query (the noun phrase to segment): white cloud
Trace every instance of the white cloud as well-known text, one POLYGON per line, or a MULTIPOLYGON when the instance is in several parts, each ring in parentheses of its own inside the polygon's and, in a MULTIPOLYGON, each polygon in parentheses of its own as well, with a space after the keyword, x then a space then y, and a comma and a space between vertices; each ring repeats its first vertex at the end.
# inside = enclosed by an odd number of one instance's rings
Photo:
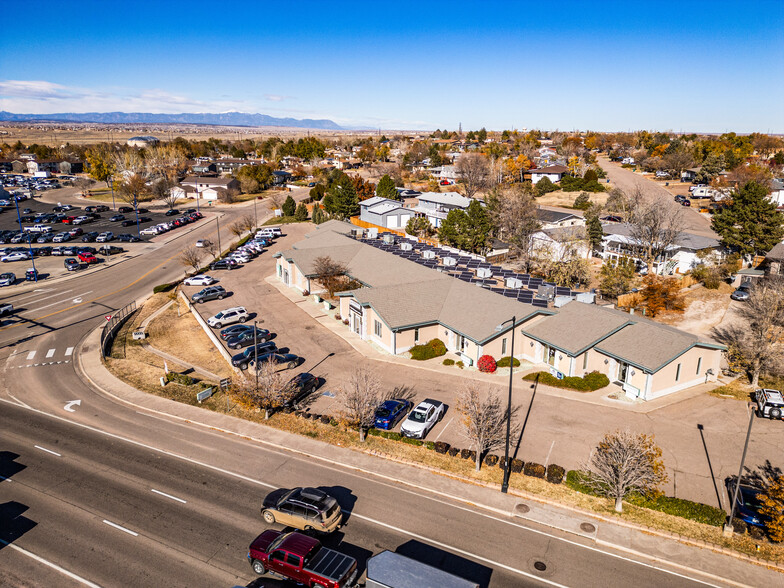
POLYGON ((264 97, 267 101, 278 102, 291 99, 293 97, 289 96, 273 94, 265 94, 264 97))

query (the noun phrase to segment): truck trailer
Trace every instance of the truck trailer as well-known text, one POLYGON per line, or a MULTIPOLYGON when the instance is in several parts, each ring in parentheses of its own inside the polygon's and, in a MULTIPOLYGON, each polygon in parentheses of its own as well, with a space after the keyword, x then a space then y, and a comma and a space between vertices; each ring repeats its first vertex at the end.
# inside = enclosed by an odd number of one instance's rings
POLYGON ((393 552, 384 551, 367 560, 367 576, 364 588, 479 588, 478 584, 393 552))

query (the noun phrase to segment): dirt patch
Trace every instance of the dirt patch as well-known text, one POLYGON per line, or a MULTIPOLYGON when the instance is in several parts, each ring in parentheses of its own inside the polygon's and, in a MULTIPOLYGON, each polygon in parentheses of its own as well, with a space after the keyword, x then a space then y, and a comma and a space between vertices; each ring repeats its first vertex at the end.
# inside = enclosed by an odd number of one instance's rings
POLYGON ((690 333, 698 335, 710 335, 713 328, 720 324, 730 304, 729 294, 734 290, 727 284, 721 284, 719 288, 715 290, 708 289, 700 285, 691 288, 684 292, 683 296, 686 307, 683 312, 662 312, 656 317, 656 321, 676 327, 690 333))
POLYGON ((739 378, 729 383, 709 391, 709 394, 718 398, 739 400, 744 402, 751 401, 753 389, 748 383, 745 378, 739 378))
MULTIPOLYGON (((575 200, 581 191, 571 192, 566 192, 558 190, 536 198, 536 203, 540 205, 570 208, 573 206, 575 200)), ((601 192, 599 193, 588 193, 591 201, 603 207, 608 198, 608 192, 601 192)))

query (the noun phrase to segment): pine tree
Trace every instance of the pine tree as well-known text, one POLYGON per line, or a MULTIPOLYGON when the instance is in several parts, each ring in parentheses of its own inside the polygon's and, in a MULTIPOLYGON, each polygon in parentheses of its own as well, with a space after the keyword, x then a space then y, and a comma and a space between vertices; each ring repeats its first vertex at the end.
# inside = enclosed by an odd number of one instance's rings
POLYGON ((481 253, 485 248, 490 235, 492 224, 485 208, 478 200, 472 200, 466 212, 466 225, 464 235, 464 248, 473 253, 481 253))
POLYGON ((776 205, 767 198, 768 192, 767 188, 751 180, 732 194, 732 204, 714 214, 712 221, 712 229, 721 236, 722 245, 736 250, 745 255, 765 254, 784 238, 784 215, 776 210, 776 205))
POLYGON ((354 184, 350 177, 345 174, 341 174, 331 185, 326 194, 324 200, 325 209, 329 214, 338 219, 345 220, 359 213, 359 201, 354 184))
POLYGON ((283 215, 289 217, 294 216, 296 208, 296 204, 293 198, 289 195, 284 202, 282 206, 283 215))
POLYGON ((587 215, 586 224, 588 239, 592 251, 598 251, 601 249, 602 241, 604 234, 601 222, 596 214, 587 215))
POLYGON ((396 200, 400 198, 398 191, 396 189, 394 181, 387 173, 379 181, 376 190, 376 195, 380 197, 396 200))
POLYGON ((295 220, 300 221, 306 221, 308 218, 308 211, 306 206, 304 203, 300 203, 296 208, 294 216, 295 220))
POLYGON ((453 209, 448 212, 446 219, 442 221, 438 230, 438 236, 440 241, 444 244, 459 248, 463 248, 465 231, 468 222, 466 214, 462 209, 453 209))

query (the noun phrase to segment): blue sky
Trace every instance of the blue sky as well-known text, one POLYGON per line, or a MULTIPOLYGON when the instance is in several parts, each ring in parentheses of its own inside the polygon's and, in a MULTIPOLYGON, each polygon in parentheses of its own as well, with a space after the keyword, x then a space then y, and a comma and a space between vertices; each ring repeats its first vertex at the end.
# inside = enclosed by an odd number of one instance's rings
POLYGON ((682 1, 438 2, 329 2, 201 1, 57 2, 6 2, 0 32, 0 110, 36 113, 106 111, 183 112, 221 112, 233 110, 299 118, 329 118, 344 126, 390 129, 477 129, 531 128, 621 131, 642 129, 718 132, 784 132, 784 1, 682 1))

